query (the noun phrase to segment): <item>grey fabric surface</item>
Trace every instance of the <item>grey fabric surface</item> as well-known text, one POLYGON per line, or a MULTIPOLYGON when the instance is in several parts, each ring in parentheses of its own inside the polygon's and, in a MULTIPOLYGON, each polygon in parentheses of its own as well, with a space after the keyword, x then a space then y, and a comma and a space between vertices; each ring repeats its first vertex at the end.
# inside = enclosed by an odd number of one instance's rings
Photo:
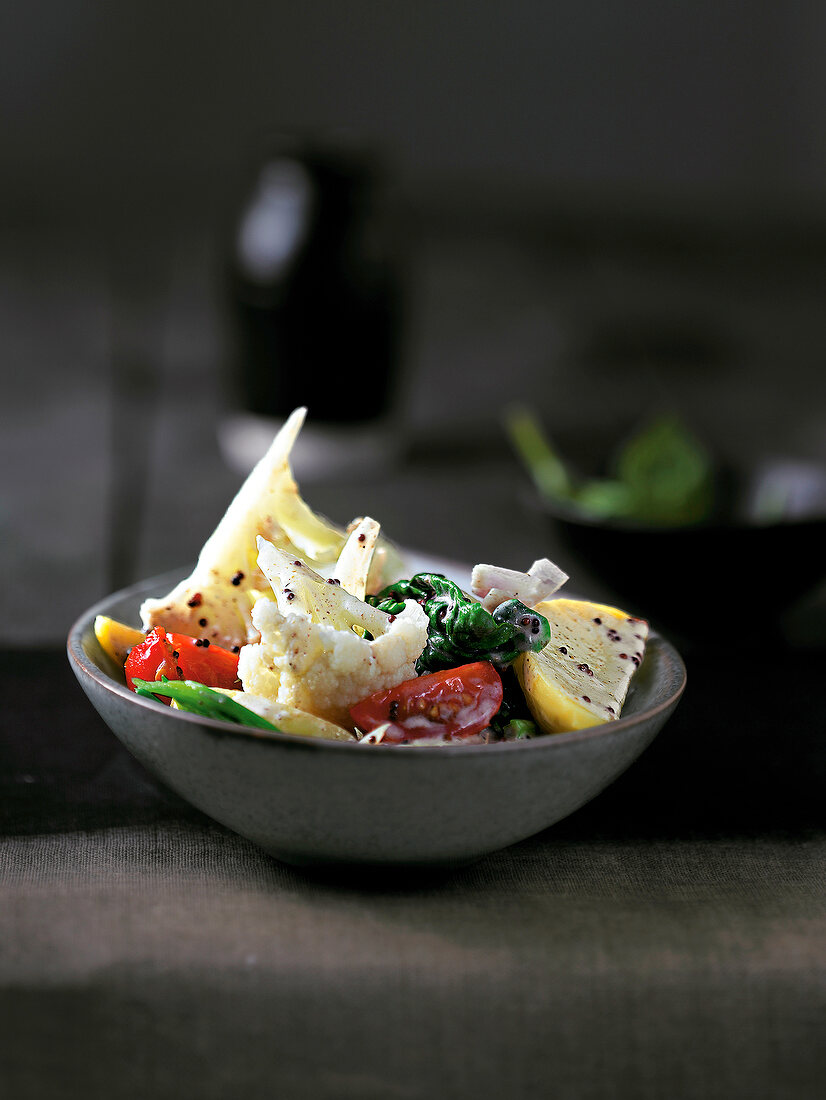
MULTIPOLYGON (((13 716, 4 715, 0 749, 0 1095, 11 1100, 266 1097, 314 1098, 522 1097, 747 1100, 815 1100, 826 1071, 826 913, 822 730, 802 722, 811 700, 769 702, 747 725, 728 722, 741 705, 709 695, 709 664, 695 658, 695 690, 638 763, 594 802, 539 836, 450 874, 366 876, 354 869, 320 875, 285 867, 209 820, 155 783, 111 736, 74 683, 62 652, 4 653, 0 689, 19 693, 13 716)), ((815 694, 820 655, 793 658, 815 694)), ((731 672, 743 683, 745 664, 731 672)))
POLYGON ((548 834, 444 879, 412 885, 315 880, 275 863, 240 840, 200 824, 170 822, 141 830, 111 829, 76 835, 25 837, 8 846, 3 881, 1 1018, 5 1097, 147 1096, 442 1097, 485 1096, 783 1098, 813 1097, 826 1069, 822 1040, 826 993, 823 965, 824 898, 819 887, 826 847, 822 840, 643 843, 585 842, 548 834))

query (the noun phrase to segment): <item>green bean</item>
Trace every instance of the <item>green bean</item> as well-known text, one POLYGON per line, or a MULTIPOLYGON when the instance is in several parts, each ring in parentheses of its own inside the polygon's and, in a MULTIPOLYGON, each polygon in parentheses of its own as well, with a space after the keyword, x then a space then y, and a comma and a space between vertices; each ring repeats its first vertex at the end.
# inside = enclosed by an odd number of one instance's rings
POLYGON ((137 694, 147 697, 161 696, 173 699, 182 710, 205 717, 277 732, 277 727, 264 718, 240 704, 233 698, 195 681, 190 680, 172 681, 164 678, 160 681, 133 680, 137 694))

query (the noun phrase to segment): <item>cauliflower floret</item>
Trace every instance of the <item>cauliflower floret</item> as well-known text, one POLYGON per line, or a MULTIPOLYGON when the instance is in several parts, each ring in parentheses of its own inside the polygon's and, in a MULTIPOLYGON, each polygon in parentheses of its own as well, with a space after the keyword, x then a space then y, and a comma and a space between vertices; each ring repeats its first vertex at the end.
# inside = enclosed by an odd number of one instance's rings
POLYGON ((266 541, 259 538, 259 563, 272 585, 275 599, 260 597, 252 610, 252 621, 262 641, 244 646, 239 657, 239 674, 245 691, 298 708, 349 729, 353 727, 348 708, 367 696, 415 677, 415 664, 427 641, 428 619, 417 602, 408 600, 402 612, 393 617, 356 598, 266 541))
POLYGON ((345 590, 363 600, 367 590, 367 586, 380 528, 378 522, 369 517, 363 517, 354 525, 338 558, 334 576, 345 590))

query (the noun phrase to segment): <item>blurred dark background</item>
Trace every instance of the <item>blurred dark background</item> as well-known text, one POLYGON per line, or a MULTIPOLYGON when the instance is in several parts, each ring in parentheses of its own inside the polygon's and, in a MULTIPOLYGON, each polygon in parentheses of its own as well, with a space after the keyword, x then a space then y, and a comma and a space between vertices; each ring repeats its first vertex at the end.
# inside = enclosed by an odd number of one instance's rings
POLYGON ((454 186, 477 207, 489 201, 504 211, 514 199, 548 213, 557 201, 593 201, 607 213, 621 207, 623 197, 642 203, 653 197, 696 207, 723 194, 756 214, 763 199, 785 199, 791 214, 805 197, 818 199, 826 167, 821 139, 826 103, 821 67, 825 15, 817 3, 749 5, 727 2, 664 5, 640 0, 612 5, 585 0, 581 4, 424 2, 411 6, 355 1, 347 3, 201 5, 196 18, 189 5, 147 2, 140 5, 41 2, 4 8, 2 42, 3 173, 5 200, 41 213, 107 209, 123 214, 159 210, 197 216, 209 213, 261 127, 292 125, 350 126, 387 145, 411 194, 442 199, 454 186))
MULTIPOLYGON (((823 78, 826 12, 821 4, 662 3, 418 2, 199 5, 36 1, 0 11, 0 360, 3 372, 0 566, 23 581, 3 594, 5 640, 49 641, 62 634, 67 615, 118 583, 179 564, 194 554, 238 480, 217 445, 222 416, 231 405, 233 353, 227 333, 223 251, 238 187, 268 132, 297 128, 349 134, 381 152, 404 260, 405 318, 394 397, 398 423, 412 453, 437 458, 458 443, 508 463, 499 417, 507 400, 526 400, 574 452, 665 405, 678 409, 715 449, 825 461, 824 402, 826 243, 826 85, 823 78)), ((447 554, 469 555, 467 528, 442 525, 438 535, 396 516, 403 538, 447 554)), ((344 355, 318 379, 359 390, 359 366, 344 355)), ((317 500, 332 513, 345 490, 321 487, 317 500)))

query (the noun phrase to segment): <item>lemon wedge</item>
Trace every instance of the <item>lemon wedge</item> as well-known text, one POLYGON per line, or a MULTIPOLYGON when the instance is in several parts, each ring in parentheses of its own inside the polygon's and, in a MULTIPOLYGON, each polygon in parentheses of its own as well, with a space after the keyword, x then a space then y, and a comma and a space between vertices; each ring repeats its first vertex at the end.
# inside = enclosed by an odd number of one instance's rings
POLYGON ((583 729, 619 718, 632 676, 643 660, 648 634, 648 623, 617 608, 592 602, 559 598, 538 603, 535 610, 547 618, 551 628, 551 640, 540 652, 527 652, 518 658, 514 666, 532 716, 542 731, 547 734, 583 729))

